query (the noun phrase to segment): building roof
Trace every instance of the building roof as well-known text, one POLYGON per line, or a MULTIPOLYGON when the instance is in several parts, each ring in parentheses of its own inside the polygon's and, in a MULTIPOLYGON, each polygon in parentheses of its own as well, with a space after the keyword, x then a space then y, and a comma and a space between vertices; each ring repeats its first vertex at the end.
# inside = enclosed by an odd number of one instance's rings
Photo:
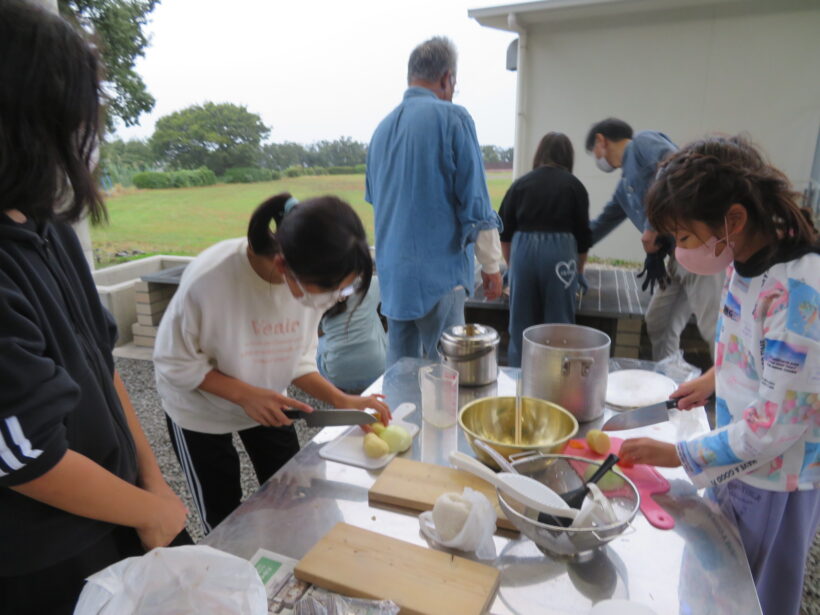
POLYGON ((515 32, 530 25, 596 17, 621 16, 632 14, 653 13, 690 8, 723 5, 742 5, 757 4, 752 0, 540 0, 533 2, 518 3, 468 10, 468 16, 476 20, 483 26, 515 32), (510 15, 515 15, 515 23, 509 20, 510 15))

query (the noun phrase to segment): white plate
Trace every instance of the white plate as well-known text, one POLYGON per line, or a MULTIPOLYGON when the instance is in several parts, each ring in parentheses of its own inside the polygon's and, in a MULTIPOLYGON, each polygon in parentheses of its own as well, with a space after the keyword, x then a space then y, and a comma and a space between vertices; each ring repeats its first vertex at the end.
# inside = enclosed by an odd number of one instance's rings
MULTIPOLYGON (((386 466, 398 453, 391 453, 378 458, 371 458, 364 453, 363 444, 365 433, 357 426, 352 426, 335 439, 327 443, 319 450, 319 454, 322 458, 368 469, 376 469, 386 466)), ((418 433, 419 426, 401 420, 416 410, 415 404, 409 403, 402 403, 392 413, 391 425, 396 425, 404 428, 413 437, 418 433)))
POLYGON ((606 404, 626 408, 634 408, 646 406, 668 400, 671 393, 677 389, 677 384, 671 378, 653 371, 636 369, 630 369, 613 372, 608 374, 606 395, 606 404))

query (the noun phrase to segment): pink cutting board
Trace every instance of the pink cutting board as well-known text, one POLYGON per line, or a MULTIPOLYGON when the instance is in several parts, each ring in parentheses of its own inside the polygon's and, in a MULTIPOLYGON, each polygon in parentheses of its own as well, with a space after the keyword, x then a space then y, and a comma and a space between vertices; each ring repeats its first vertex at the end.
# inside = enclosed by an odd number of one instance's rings
MULTIPOLYGON (((640 509, 649 523, 660 529, 672 529, 676 525, 673 517, 662 508, 651 496, 668 492, 670 488, 669 482, 652 467, 644 464, 638 464, 630 468, 618 467, 626 476, 632 480, 638 490, 640 497, 640 509)), ((598 454, 590 450, 585 440, 577 439, 570 442, 584 445, 579 449, 567 443, 562 454, 572 455, 598 461, 602 461, 606 456, 598 454)), ((618 454, 623 440, 615 437, 611 437, 610 453, 618 454)))

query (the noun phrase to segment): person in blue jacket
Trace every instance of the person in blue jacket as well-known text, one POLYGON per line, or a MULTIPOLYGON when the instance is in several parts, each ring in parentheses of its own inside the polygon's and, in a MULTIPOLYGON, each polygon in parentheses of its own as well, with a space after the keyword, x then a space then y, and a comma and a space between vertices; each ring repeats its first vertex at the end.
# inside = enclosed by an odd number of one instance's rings
POLYGON ((608 118, 592 125, 586 137, 586 150, 594 156, 597 168, 608 173, 621 168, 621 178, 612 197, 598 217, 591 222, 592 245, 597 243, 628 218, 640 232, 642 245, 646 254, 643 290, 649 287, 653 295, 645 316, 647 331, 652 347, 652 358, 657 361, 673 354, 679 349, 681 334, 693 313, 701 336, 710 344, 714 337, 721 292, 725 275, 721 273, 710 276, 697 276, 678 266, 674 257, 674 243, 671 237, 659 235, 647 220, 645 197, 656 176, 658 163, 677 151, 677 146, 663 133, 647 130, 634 134, 630 124, 615 118, 608 118), (668 270, 664 261, 669 255, 668 270), (657 282, 659 290, 653 289, 657 282))
POLYGON ((484 174, 483 161, 472 118, 464 108, 452 103, 456 80, 456 50, 447 38, 435 37, 417 46, 409 57, 408 86, 402 102, 377 126, 368 149, 365 198, 374 207, 376 262, 382 297, 382 313, 388 318, 388 367, 403 356, 437 358, 437 343, 445 327, 464 323, 464 301, 472 290, 474 253, 481 265, 485 297, 489 299, 500 297, 502 286, 500 269, 501 253, 498 235, 499 220, 491 205, 484 174))
POLYGON ((544 323, 575 323, 575 298, 590 243, 588 196, 583 184, 573 175, 574 151, 569 138, 562 133, 550 132, 542 138, 534 156, 533 170, 516 180, 506 193, 499 211, 503 224, 501 239, 502 252, 509 265, 510 305, 508 364, 516 368, 521 365, 522 333, 528 326, 544 323))
POLYGON ((360 393, 384 372, 387 346, 387 338, 378 310, 380 295, 378 278, 374 275, 366 295, 356 294, 333 307, 324 314, 320 323, 321 335, 318 342, 317 363, 320 374, 340 389, 349 393, 360 393))

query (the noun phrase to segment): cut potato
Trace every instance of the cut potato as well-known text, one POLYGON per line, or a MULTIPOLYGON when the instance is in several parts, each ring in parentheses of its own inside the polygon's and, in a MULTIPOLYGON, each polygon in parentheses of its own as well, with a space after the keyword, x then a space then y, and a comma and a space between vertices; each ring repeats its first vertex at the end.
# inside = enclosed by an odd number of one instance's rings
POLYGON ((374 458, 378 458, 388 454, 390 452, 388 444, 377 435, 374 433, 369 433, 365 435, 363 445, 365 454, 369 457, 374 458))
POLYGON ((594 429, 588 432, 586 438, 587 443, 590 449, 597 454, 602 455, 608 454, 610 449, 611 444, 609 435, 600 430, 594 429))
POLYGON ((412 443, 412 438, 408 432, 403 428, 395 425, 390 425, 383 430, 378 436, 386 442, 391 453, 406 451, 412 443))
POLYGON ((385 429, 386 428, 384 424, 380 421, 376 422, 371 425, 374 433, 378 435, 382 433, 385 429))

